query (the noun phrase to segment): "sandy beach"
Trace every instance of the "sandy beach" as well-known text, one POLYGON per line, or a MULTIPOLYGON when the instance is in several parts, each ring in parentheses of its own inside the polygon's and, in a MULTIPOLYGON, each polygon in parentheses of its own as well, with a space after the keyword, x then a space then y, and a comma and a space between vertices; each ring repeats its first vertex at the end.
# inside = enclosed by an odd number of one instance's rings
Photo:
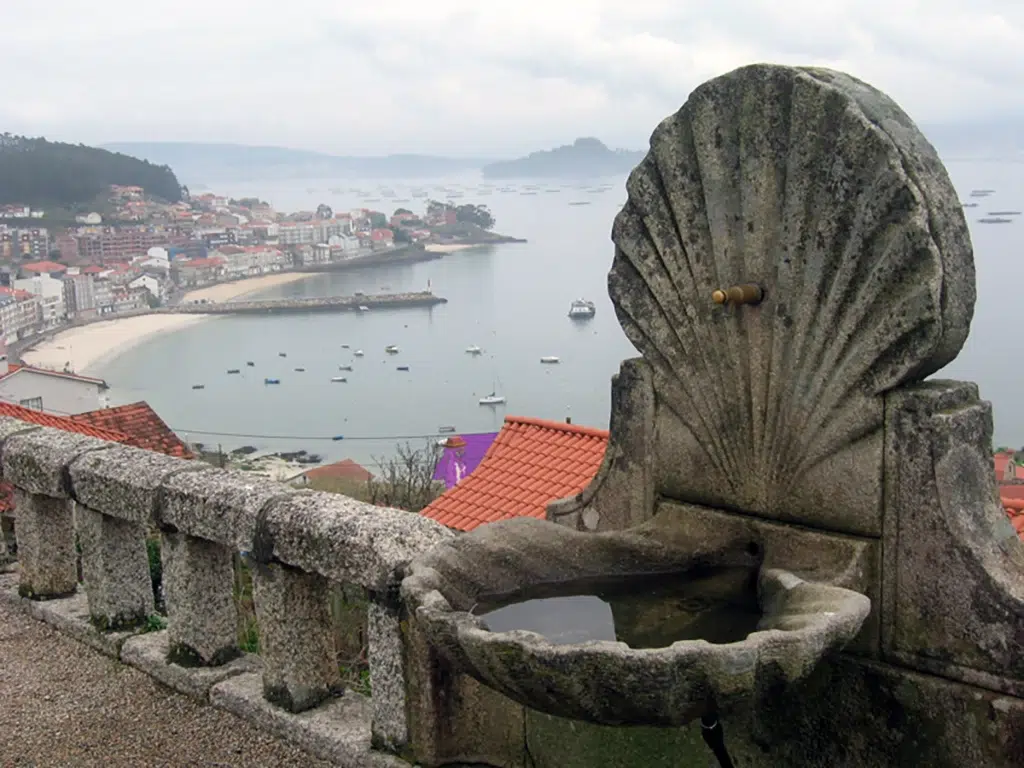
MULTIPOLYGON (((119 354, 158 335, 176 331, 210 319, 208 315, 173 315, 155 314, 101 321, 65 331, 25 352, 21 356, 25 363, 51 369, 62 370, 68 363, 74 372, 89 373, 119 354)), ((214 302, 228 301, 248 294, 311 277, 308 273, 279 273, 205 287, 188 293, 183 297, 185 302, 205 299, 214 302)))
POLYGON ((111 358, 156 336, 175 331, 207 320, 210 316, 200 315, 169 315, 162 314, 131 317, 99 322, 65 331, 21 354, 24 363, 50 369, 61 370, 69 363, 72 371, 87 374, 111 358))
POLYGON ((200 300, 219 302, 234 300, 255 292, 299 281, 314 276, 309 273, 287 272, 289 273, 278 273, 213 285, 189 292, 183 296, 183 303, 200 300))
POLYGON ((480 246, 472 244, 428 244, 424 247, 427 252, 445 254, 454 253, 480 246))

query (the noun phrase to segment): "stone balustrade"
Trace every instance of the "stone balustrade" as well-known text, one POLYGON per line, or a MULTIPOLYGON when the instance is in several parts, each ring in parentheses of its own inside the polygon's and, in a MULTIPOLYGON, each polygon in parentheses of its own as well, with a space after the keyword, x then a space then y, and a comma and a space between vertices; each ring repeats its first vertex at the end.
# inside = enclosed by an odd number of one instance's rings
POLYGON ((166 683, 274 727, 289 719, 286 713, 308 712, 298 740, 323 755, 351 765, 406 765, 396 756, 408 742, 405 671, 398 591, 399 570, 412 557, 452 533, 430 520, 404 511, 373 506, 340 495, 292 489, 270 480, 2 417, 0 421, 0 460, 4 480, 15 487, 15 530, 19 565, 17 591, 28 607, 91 644, 145 669, 166 683), (335 584, 360 586, 368 595, 367 626, 371 696, 368 701, 348 690, 343 697, 328 592, 335 584), (251 565, 260 648, 258 660, 238 647, 233 560, 240 552, 251 565), (159 532, 167 630, 144 633, 143 629, 155 606, 145 539, 159 532))

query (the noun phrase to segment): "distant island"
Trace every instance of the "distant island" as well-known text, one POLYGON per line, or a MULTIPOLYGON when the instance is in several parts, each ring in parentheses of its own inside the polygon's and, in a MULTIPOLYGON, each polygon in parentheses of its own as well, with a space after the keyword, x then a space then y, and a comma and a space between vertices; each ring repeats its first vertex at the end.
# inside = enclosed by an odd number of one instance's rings
POLYGON ((457 172, 479 168, 489 161, 479 158, 452 158, 415 154, 397 154, 374 157, 342 156, 319 152, 271 146, 254 146, 224 143, 162 142, 120 142, 103 145, 105 149, 131 154, 159 164, 172 166, 181 177, 193 182, 225 181, 233 180, 319 178, 336 177, 396 178, 438 177, 457 172))
POLYGON ((615 175, 628 172, 641 161, 645 153, 641 151, 612 150, 596 138, 577 138, 572 145, 561 146, 551 150, 539 151, 522 158, 483 165, 482 171, 485 178, 495 179, 510 178, 542 178, 546 177, 575 178, 615 175))
POLYGON ((78 204, 86 204, 107 196, 112 185, 144 188, 150 195, 173 203, 182 199, 182 190, 173 171, 165 165, 158 165, 123 154, 87 146, 48 141, 44 138, 31 138, 4 133, 0 135, 0 204, 23 204, 35 207, 72 207, 78 204))

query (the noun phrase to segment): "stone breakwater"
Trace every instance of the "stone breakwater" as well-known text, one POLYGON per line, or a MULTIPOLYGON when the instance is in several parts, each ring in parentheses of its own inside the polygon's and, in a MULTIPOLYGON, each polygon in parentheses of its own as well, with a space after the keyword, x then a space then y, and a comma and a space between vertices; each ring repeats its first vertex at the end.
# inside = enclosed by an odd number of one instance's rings
POLYGON ((225 302, 184 304, 173 307, 155 309, 148 312, 164 314, 260 314, 328 311, 356 311, 363 307, 369 309, 384 308, 426 307, 447 303, 447 299, 428 292, 314 298, 304 298, 277 300, 247 301, 238 300, 225 302))

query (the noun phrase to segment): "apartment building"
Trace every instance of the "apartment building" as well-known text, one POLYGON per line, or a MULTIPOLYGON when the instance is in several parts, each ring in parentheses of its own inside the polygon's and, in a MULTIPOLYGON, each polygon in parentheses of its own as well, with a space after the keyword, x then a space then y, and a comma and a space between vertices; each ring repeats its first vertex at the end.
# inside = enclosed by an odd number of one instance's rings
POLYGON ((149 249, 157 246, 166 247, 172 244, 177 238, 167 231, 151 231, 143 229, 119 229, 95 233, 82 234, 77 236, 79 256, 95 262, 112 259, 126 259, 147 253, 149 249))
POLYGON ((55 278, 48 274, 38 274, 34 276, 13 281, 13 289, 26 291, 39 299, 41 324, 44 329, 51 328, 63 323, 67 316, 65 301, 64 279, 55 278))
POLYGON ((35 296, 27 292, 5 287, 0 287, 0 326, 5 342, 10 343, 34 334, 38 329, 40 323, 41 311, 40 300, 35 296))
POLYGON ((40 228, 23 229, 0 226, 0 259, 44 259, 49 255, 51 240, 47 230, 40 228))

